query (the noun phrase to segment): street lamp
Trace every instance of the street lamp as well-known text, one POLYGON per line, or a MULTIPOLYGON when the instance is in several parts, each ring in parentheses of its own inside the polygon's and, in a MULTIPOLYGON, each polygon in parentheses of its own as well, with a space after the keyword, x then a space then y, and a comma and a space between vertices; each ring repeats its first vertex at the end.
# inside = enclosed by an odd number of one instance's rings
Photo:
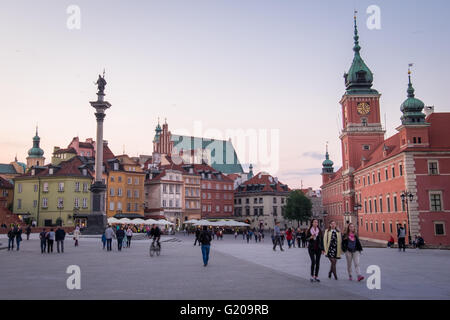
POLYGON ((406 190, 400 195, 400 196, 402 200, 402 203, 406 204, 407 215, 408 223, 408 236, 409 244, 411 243, 411 239, 410 222, 409 203, 410 202, 412 202, 414 198, 414 195, 406 190))
POLYGON ((356 215, 356 226, 359 233, 359 218, 358 214, 361 209, 362 209, 362 205, 358 203, 357 202, 354 206, 354 211, 356 215))

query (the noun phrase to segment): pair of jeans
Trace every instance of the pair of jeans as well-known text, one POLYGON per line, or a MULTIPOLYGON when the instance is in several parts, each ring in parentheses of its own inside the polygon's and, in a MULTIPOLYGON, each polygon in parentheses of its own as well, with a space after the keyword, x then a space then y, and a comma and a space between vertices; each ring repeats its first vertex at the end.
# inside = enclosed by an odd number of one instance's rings
POLYGON ((64 253, 64 240, 58 240, 56 241, 57 243, 57 252, 60 253, 60 249, 61 247, 61 252, 64 253))
POLYGON ((132 236, 127 236, 127 247, 130 248, 131 244, 131 240, 132 236))
POLYGON ((22 240, 18 238, 16 238, 17 250, 18 252, 20 248, 20 243, 22 240))
POLYGON ((46 249, 46 239, 41 239, 41 243, 40 245, 41 249, 41 253, 45 253, 46 249))
POLYGON ((112 239, 106 239, 107 251, 112 251, 112 239))
POLYGON ((47 243, 47 253, 48 253, 52 252, 53 254, 53 246, 54 240, 48 240, 47 243))
POLYGON ((400 252, 403 247, 403 251, 405 251, 406 247, 405 242, 405 238, 398 238, 398 247, 400 252))
POLYGON ((318 277, 318 276, 320 265, 321 252, 320 250, 308 249, 308 251, 311 261, 311 276, 314 277, 318 277))
POLYGON ((123 243, 123 238, 117 238, 118 247, 118 251, 121 251, 123 243))
POLYGON ((273 251, 274 250, 276 250, 276 246, 278 245, 280 246, 280 250, 283 250, 282 246, 281 237, 279 236, 275 236, 274 241, 273 251))
POLYGON ((287 239, 288 247, 291 248, 291 240, 287 239))
POLYGON ((10 237, 8 240, 8 250, 13 250, 14 248, 14 238, 11 239, 10 237))
POLYGON ((352 261, 354 264, 355 270, 358 277, 361 276, 360 265, 360 253, 361 252, 357 251, 352 252, 348 251, 345 253, 347 262, 347 267, 348 273, 351 278, 352 274, 352 261))
POLYGON ((208 263, 210 250, 210 245, 201 245, 201 248, 203 260, 205 267, 208 263))

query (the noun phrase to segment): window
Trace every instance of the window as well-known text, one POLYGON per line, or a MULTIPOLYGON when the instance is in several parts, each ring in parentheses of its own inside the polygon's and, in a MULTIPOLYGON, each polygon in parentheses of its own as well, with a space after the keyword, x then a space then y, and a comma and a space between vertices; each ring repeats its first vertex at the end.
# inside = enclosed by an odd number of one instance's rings
POLYGON ((382 198, 379 198, 379 207, 381 214, 383 211, 383 203, 382 198))
POLYGON ((130 186, 132 183, 132 178, 130 177, 128 177, 127 182, 130 186))
POLYGON ((137 177, 136 179, 135 177, 135 185, 139 185, 139 180, 141 180, 137 177))
POLYGON ((110 202, 110 206, 109 210, 112 211, 114 211, 115 205, 115 203, 114 202, 110 202))
POLYGON ((259 204, 262 204, 263 202, 263 198, 259 198, 259 204))
POLYGON ((202 211, 205 212, 206 212, 206 205, 203 205, 202 207, 202 211))
POLYGON ((172 208, 173 206, 173 200, 169 200, 169 207, 172 208))
POLYGON ((131 211, 131 203, 127 203, 127 211, 131 211))
POLYGON ((61 209, 62 208, 64 207, 64 202, 63 198, 58 198, 58 202, 57 207, 61 209))
POLYGON ((38 201, 37 200, 33 200, 33 207, 36 208, 37 208, 38 201))
POLYGON ((246 204, 249 204, 249 198, 246 198, 246 204))
POLYGON ((216 212, 220 212, 220 206, 218 205, 216 205, 216 212))
POLYGON ((83 192, 88 192, 88 183, 83 183, 83 192))
POLYGON ((166 200, 163 200, 162 203, 163 203, 163 207, 166 207, 166 200))
POLYGON ((367 176, 368 185, 370 185, 370 175, 367 176))
POLYGON ((434 222, 435 230, 435 235, 437 236, 441 236, 445 235, 445 226, 444 222, 434 222))
POLYGON ((180 185, 176 185, 176 194, 180 194, 180 185))
POLYGON ((127 198, 132 198, 132 190, 127 190, 127 198))
POLYGON ((385 179, 387 182, 388 178, 388 170, 386 167, 385 172, 385 179))
POLYGON ((374 204, 374 212, 377 213, 377 202, 376 197, 373 202, 374 204))
POLYGON ((18 199, 17 202, 17 209, 22 209, 22 199, 18 199))
POLYGON ((34 186, 34 192, 37 192, 38 190, 38 186, 36 183, 34 186))
POLYGON ((428 171, 429 175, 438 175, 439 173, 438 165, 438 161, 429 161, 428 164, 428 171))
POLYGON ((397 196, 394 196, 393 198, 394 208, 394 212, 397 212, 398 210, 397 196))
POLYGON ((387 212, 391 212, 390 198, 388 197, 386 198, 387 206, 387 212))
POLYGON ((139 190, 134 190, 134 196, 135 198, 139 198, 139 190))
POLYGON ((395 167, 392 167, 392 178, 395 178, 395 167))
POLYGON ((118 182, 122 182, 122 176, 118 176, 118 182))
POLYGON ((211 205, 208 205, 208 212, 211 212, 211 205))
POLYGON ((273 216, 277 216, 278 215, 277 211, 277 207, 275 205, 273 208, 273 216))
POLYGON ((378 226, 378 221, 376 221, 375 224, 375 229, 378 234, 378 229, 379 231, 378 226))
POLYGON ((378 170, 377 176, 378 174, 378 182, 381 182, 381 174, 378 170))
MULTIPOLYGON (((134 205, 134 210, 135 212, 139 211, 139 205, 140 204, 136 203, 134 205)), ((134 170, 135 172, 135 168, 133 168, 134 170)))
POLYGON ((58 191, 60 192, 64 192, 64 182, 59 182, 58 185, 58 191))
POLYGON ((361 118, 362 126, 366 127, 368 125, 367 118, 361 118))
POLYGON ((42 198, 42 208, 48 208, 48 198, 42 198))
POLYGON ((119 169, 119 163, 115 162, 117 163, 114 163, 114 171, 118 171, 119 169))
POLYGON ((433 211, 442 211, 442 206, 441 193, 435 192, 430 192, 430 210, 433 211))
POLYGON ((18 193, 22 193, 22 184, 18 184, 18 193))
POLYGON ((110 196, 114 196, 114 188, 110 188, 110 196))
POLYGON ((273 199, 273 203, 276 204, 277 203, 277 199, 275 196, 273 199))
POLYGON ((363 145, 362 148, 365 152, 366 151, 370 150, 370 145, 363 145))
POLYGON ((115 180, 114 176, 111 176, 110 179, 111 182, 114 182, 115 180))
POLYGON ((166 194, 167 194, 167 185, 165 184, 163 184, 163 193, 166 194))
POLYGON ((75 192, 80 192, 80 182, 75 182, 75 192))
POLYGON ((383 220, 382 225, 382 232, 385 233, 385 224, 383 220))
POLYGON ((372 212, 372 202, 369 198, 369 210, 371 214, 372 212))
POLYGON ((83 203, 82 204, 83 208, 87 208, 87 198, 83 198, 83 202, 82 200, 83 203))
POLYGON ((399 175, 402 176, 403 176, 403 166, 401 163, 399 166, 399 175))
POLYGON ((389 222, 389 228, 391 234, 393 232, 393 228, 392 221, 389 222))
POLYGON ((119 202, 117 204, 117 210, 120 211, 122 210, 122 204, 123 203, 119 202))
POLYGON ((211 193, 208 193, 208 199, 211 199, 211 193))
POLYGON ((254 198, 254 204, 257 204, 258 199, 256 198, 254 198))
POLYGON ((376 183, 375 176, 374 172, 372 175, 372 180, 374 184, 376 183))
POLYGON ((79 208, 79 198, 75 198, 74 201, 74 206, 75 208, 79 208))
POLYGON ((122 190, 123 189, 119 188, 118 188, 117 192, 118 190, 117 194, 120 198, 122 195, 122 190))

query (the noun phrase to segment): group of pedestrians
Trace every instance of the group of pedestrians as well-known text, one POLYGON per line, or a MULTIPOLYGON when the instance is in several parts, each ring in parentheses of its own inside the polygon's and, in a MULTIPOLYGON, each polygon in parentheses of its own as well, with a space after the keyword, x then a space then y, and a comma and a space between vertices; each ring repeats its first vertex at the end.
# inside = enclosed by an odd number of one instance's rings
POLYGON ((13 251, 14 249, 14 243, 16 243, 16 250, 19 251, 20 249, 20 244, 22 240, 22 232, 23 234, 22 228, 18 225, 16 225, 11 227, 7 234, 8 240, 8 251, 13 251))
POLYGON ((117 246, 119 252, 124 248, 131 248, 131 242, 133 234, 133 229, 129 226, 116 226, 116 230, 109 224, 102 235, 102 239, 103 249, 106 249, 108 251, 112 251, 112 242, 113 238, 117 238, 117 246))
POLYGON ((311 282, 320 282, 318 277, 319 273, 321 254, 325 255, 330 260, 330 269, 328 273, 328 279, 334 276, 335 280, 338 280, 336 268, 337 262, 341 257, 342 253, 345 254, 347 262, 347 270, 350 281, 353 280, 352 273, 352 263, 354 266, 358 281, 362 281, 364 278, 361 273, 360 266, 360 256, 363 249, 360 241, 357 235, 355 225, 352 223, 349 224, 344 234, 339 231, 335 221, 331 221, 327 230, 323 232, 319 227, 318 220, 314 219, 306 234, 306 238, 309 242, 308 251, 311 261, 311 282))
POLYGON ((64 242, 66 234, 66 232, 60 227, 58 227, 55 232, 53 228, 52 228, 48 231, 44 228, 40 234, 39 233, 40 243, 41 253, 44 254, 45 252, 49 253, 53 253, 54 242, 56 241, 57 247, 57 252, 60 253, 64 253, 64 242))

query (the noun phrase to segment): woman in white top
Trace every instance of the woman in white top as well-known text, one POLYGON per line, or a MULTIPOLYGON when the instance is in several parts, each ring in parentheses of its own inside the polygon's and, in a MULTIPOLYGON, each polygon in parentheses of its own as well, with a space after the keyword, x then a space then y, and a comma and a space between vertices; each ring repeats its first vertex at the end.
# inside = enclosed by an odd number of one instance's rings
POLYGON ((73 238, 75 242, 75 246, 78 246, 78 241, 81 233, 79 228, 78 225, 74 231, 73 236, 73 238))
POLYGON ((128 226, 127 230, 126 231, 127 242, 126 247, 129 248, 130 248, 132 235, 133 235, 132 229, 128 226))

